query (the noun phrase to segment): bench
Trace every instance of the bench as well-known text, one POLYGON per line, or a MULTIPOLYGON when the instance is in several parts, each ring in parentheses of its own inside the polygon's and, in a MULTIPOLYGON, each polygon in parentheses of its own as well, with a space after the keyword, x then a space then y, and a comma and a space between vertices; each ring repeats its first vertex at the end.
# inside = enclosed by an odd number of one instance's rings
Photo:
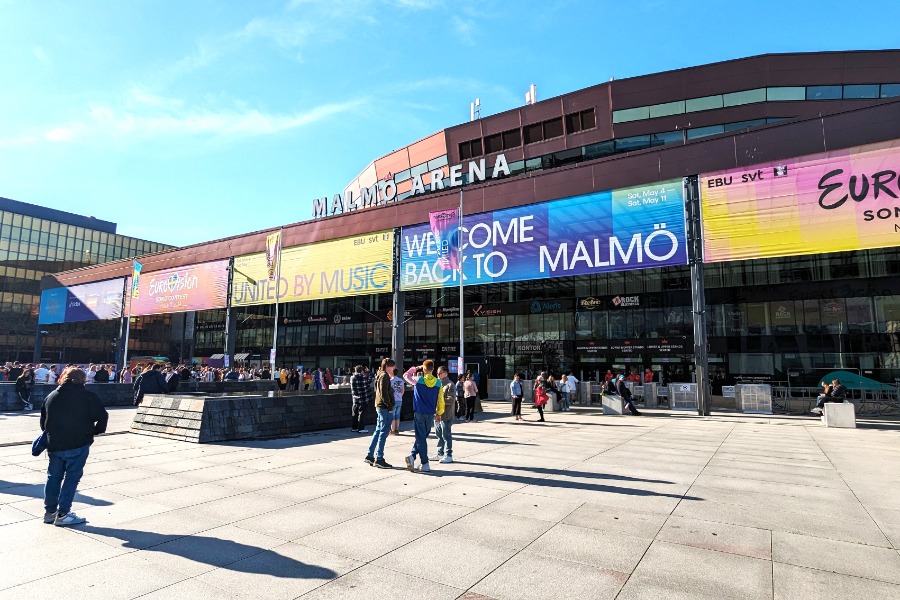
POLYGON ((851 428, 856 428, 856 418, 855 405, 847 400, 842 403, 829 402, 824 404, 823 410, 822 421, 826 427, 851 428))
POLYGON ((623 400, 621 396, 609 394, 603 394, 601 398, 603 414, 623 415, 624 405, 623 400))

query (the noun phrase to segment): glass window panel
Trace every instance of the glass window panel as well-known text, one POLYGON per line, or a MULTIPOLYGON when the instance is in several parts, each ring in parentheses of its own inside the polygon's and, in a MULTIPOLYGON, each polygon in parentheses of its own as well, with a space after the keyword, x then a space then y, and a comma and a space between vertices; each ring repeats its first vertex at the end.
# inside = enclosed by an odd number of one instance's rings
POLYGON ((549 120, 543 122, 543 127, 544 139, 549 139, 562 136, 563 134, 563 126, 562 117, 549 120))
POLYGON ((845 299, 839 299, 820 300, 820 315, 822 327, 822 333, 830 333, 834 334, 847 333, 846 318, 846 308, 845 299))
POLYGON ((502 136, 503 146, 504 149, 509 149, 518 147, 522 145, 521 138, 521 133, 518 128, 503 132, 502 136))
POLYGON ((769 303, 770 319, 773 334, 793 334, 797 332, 797 319, 799 316, 802 322, 802 316, 798 314, 798 310, 802 311, 803 306, 802 302, 795 303, 789 299, 784 301, 774 301, 769 303))
POLYGON ((651 146, 655 146, 676 143, 683 143, 684 139, 684 134, 683 129, 679 131, 674 131, 651 134, 651 146))
POLYGON ((900 96, 900 84, 882 84, 881 87, 880 97, 883 98, 896 97, 900 96))
POLYGON ((448 161, 447 155, 443 155, 429 161, 428 162, 429 170, 434 170, 447 165, 448 161))
POLYGON ((819 100, 842 99, 842 86, 838 85, 833 85, 831 86, 807 86, 806 100, 819 100))
POLYGON ((581 121, 582 129, 593 129, 596 125, 596 119, 595 112, 593 108, 586 110, 581 112, 581 121))
MULTIPOLYGON (((900 334, 900 296, 879 296, 874 298, 877 318, 877 329, 879 333, 887 333, 900 334)), ((900 340, 895 342, 895 352, 900 353, 900 340)))
POLYGON ((871 333, 875 331, 875 326, 871 302, 869 298, 846 298, 847 310, 847 320, 849 328, 851 332, 866 333, 871 333))
POLYGON ((538 142, 543 139, 543 131, 541 123, 539 123, 524 126, 524 143, 526 144, 538 142))
POLYGON ((874 99, 879 97, 879 84, 863 84, 861 85, 845 85, 843 91, 843 99, 874 99))
POLYGON ((421 175, 427 172, 428 168, 427 163, 422 163, 422 164, 412 167, 410 171, 412 176, 421 175))
POLYGON ((737 92, 723 94, 723 103, 725 107, 736 106, 761 102, 765 102, 766 98, 766 88, 760 88, 758 89, 748 90, 737 92))
POLYGON ((615 140, 616 153, 642 149, 650 147, 650 135, 639 135, 615 140))
POLYGON ((613 111, 613 123, 622 123, 645 119, 649 119, 649 106, 632 108, 613 111))
POLYGON ((499 133, 484 137, 484 145, 485 153, 494 153, 502 151, 502 135, 499 133))
POLYGON ((567 114, 565 118, 566 124, 566 130, 569 134, 578 132, 582 130, 581 123, 580 113, 567 114))
POLYGON ((726 124, 724 126, 724 131, 733 131, 743 129, 749 127, 766 124, 766 119, 754 119, 756 120, 751 120, 732 123, 726 124))
POLYGON ((601 157, 608 156, 614 153, 615 150, 614 141, 607 141, 589 145, 584 147, 584 156, 585 160, 588 160, 601 157))
POLYGON ((690 140, 696 139, 724 132, 724 125, 713 125, 713 126, 694 128, 686 130, 687 132, 687 139, 690 140))
POLYGON ((411 178, 410 169, 407 169, 395 175, 394 180, 398 183, 407 180, 411 178))
POLYGON ((796 86, 794 87, 775 87, 767 88, 767 101, 789 101, 806 100, 806 88, 802 86, 796 86))
POLYGON ((685 112, 694 112, 722 108, 723 106, 723 100, 722 95, 710 96, 690 99, 686 100, 685 112))
POLYGON ((679 114, 683 114, 685 111, 685 101, 683 100, 653 105, 649 106, 649 117, 653 118, 679 114))

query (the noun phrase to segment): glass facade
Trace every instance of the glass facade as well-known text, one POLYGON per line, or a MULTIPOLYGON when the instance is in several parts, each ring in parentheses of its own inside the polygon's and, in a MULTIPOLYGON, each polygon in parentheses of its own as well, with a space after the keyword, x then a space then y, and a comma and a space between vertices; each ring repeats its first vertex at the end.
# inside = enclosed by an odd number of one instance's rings
POLYGON ((893 83, 873 84, 774 87, 745 90, 672 102, 614 110, 612 122, 616 124, 656 118, 660 117, 757 103, 779 101, 802 101, 887 98, 900 96, 900 84, 893 83))
MULTIPOLYGON (((825 371, 839 367, 890 384, 900 376, 900 248, 711 264, 705 265, 711 369, 719 383, 747 378, 814 386, 825 371)), ((690 381, 692 365, 693 325, 688 267, 676 267, 596 275, 466 287, 465 353, 467 362, 480 364, 495 376, 510 377, 514 371, 533 373, 536 369, 573 370, 579 377, 596 378, 612 368, 663 371, 672 381, 690 381), (473 316, 473 307, 480 307, 491 316, 473 316)), ((279 324, 279 363, 345 369, 358 363, 374 363, 391 353, 390 294, 359 298, 288 304, 280 308, 284 321, 279 324)), ((405 357, 408 365, 428 357, 445 364, 454 360, 459 350, 458 289, 437 289, 406 292, 405 357)), ((251 361, 266 361, 271 344, 273 306, 237 310, 238 331, 236 353, 248 353, 251 361)), ((195 353, 206 357, 223 351, 225 311, 199 313, 195 353)))
MULTIPOLYGON (((56 211, 17 202, 5 200, 0 210, 0 360, 32 362, 41 293, 41 278, 45 275, 165 250, 171 246, 115 234, 115 225, 103 222, 95 229, 75 223, 87 221, 87 218, 56 211)), ((42 346, 42 358, 55 362, 109 361, 115 355, 113 340, 119 337, 119 320, 110 320, 46 326, 42 346)), ((148 335, 145 341, 146 350, 162 349, 163 344, 158 343, 159 336, 148 335)), ((167 330, 163 338, 168 339, 169 334, 167 330)))

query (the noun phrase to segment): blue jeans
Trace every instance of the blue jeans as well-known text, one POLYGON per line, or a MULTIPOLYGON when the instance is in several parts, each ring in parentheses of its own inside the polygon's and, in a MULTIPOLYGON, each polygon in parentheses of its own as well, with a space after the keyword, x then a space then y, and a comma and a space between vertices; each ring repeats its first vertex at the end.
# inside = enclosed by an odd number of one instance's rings
POLYGON ((411 454, 414 461, 418 454, 421 464, 427 464, 429 461, 427 451, 427 438, 431 430, 431 426, 435 415, 416 412, 414 414, 414 428, 415 440, 412 447, 411 454))
POLYGON ((49 462, 47 473, 47 480, 44 489, 45 512, 58 512, 65 515, 69 512, 89 454, 90 445, 86 445, 80 448, 62 451, 48 452, 49 462))
POLYGON ((395 403, 395 407, 393 411, 393 420, 397 420, 399 421, 401 417, 401 413, 402 405, 401 403, 395 403))
POLYGON ((382 459, 384 455, 384 449, 385 443, 392 418, 393 411, 377 408, 377 420, 368 451, 368 456, 373 456, 377 459, 382 459))
POLYGON ((450 415, 439 422, 435 422, 435 432, 437 436, 437 454, 443 456, 445 453, 445 444, 446 446, 446 456, 452 456, 452 415, 450 415))
POLYGON ((569 400, 569 391, 560 391, 560 402, 562 411, 568 411, 570 407, 569 400))

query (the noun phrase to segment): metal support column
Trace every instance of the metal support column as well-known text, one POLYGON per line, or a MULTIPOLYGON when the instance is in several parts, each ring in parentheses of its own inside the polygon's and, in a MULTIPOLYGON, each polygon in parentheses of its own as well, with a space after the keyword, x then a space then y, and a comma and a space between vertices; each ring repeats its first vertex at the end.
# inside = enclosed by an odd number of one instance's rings
POLYGON ((225 336, 224 353, 229 367, 234 364, 234 354, 236 338, 236 319, 232 305, 232 297, 234 274, 234 257, 230 257, 229 261, 227 291, 225 336))
POLYGON ((392 305, 391 336, 392 358, 398 367, 398 371, 402 370, 404 366, 405 328, 405 292, 400 290, 401 230, 397 227, 394 231, 394 249, 393 292, 392 305))
POLYGON ((684 178, 684 188, 688 230, 688 255, 690 268, 693 321, 694 347, 694 362, 698 396, 698 415, 710 415, 711 385, 709 376, 708 347, 703 261, 703 246, 699 189, 697 175, 684 178))

